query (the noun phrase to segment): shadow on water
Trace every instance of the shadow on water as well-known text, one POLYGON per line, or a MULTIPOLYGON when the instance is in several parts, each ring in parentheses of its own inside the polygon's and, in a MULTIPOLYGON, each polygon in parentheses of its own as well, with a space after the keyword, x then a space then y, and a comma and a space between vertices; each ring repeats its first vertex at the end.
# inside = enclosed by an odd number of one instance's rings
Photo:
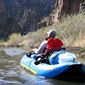
POLYGON ((52 79, 48 79, 40 77, 34 75, 29 73, 29 72, 22 70, 21 72, 23 76, 22 76, 24 80, 25 78, 25 83, 22 85, 85 85, 85 83, 81 82, 75 82, 62 80, 56 79, 58 78, 52 79))
MULTIPOLYGON (((74 82, 81 83, 85 83, 85 74, 82 70, 81 67, 84 65, 82 64, 78 65, 72 65, 68 67, 70 68, 64 71, 64 72, 57 76, 57 80, 58 79, 66 81, 74 82)), ((55 77, 55 79, 56 79, 56 78, 55 77)))
POLYGON ((0 51, 0 85, 20 85, 26 81, 20 77, 21 74, 19 72, 19 63, 20 57, 19 56, 11 57, 5 54, 4 51, 0 51))
POLYGON ((50 79, 39 77, 32 74, 28 71, 25 69, 21 69, 21 71, 23 75, 23 78, 27 81, 22 85, 29 85, 27 84, 34 85, 85 85, 85 82, 74 81, 68 80, 64 79, 66 80, 62 79, 55 78, 51 79, 50 79))
POLYGON ((13 57, 6 55, 4 51, 2 50, 0 50, 0 85, 85 85, 85 83, 68 81, 61 80, 54 78, 56 79, 48 79, 35 76, 28 72, 27 72, 21 68, 19 63, 21 58, 22 58, 23 54, 21 55, 17 55, 13 57))

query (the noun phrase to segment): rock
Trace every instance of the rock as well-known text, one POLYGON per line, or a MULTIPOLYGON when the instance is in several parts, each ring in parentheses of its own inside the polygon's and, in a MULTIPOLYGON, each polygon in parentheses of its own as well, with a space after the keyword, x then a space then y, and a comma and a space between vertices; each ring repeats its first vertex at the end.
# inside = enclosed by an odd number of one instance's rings
POLYGON ((82 2, 83 8, 81 8, 81 9, 85 10, 85 3, 84 5, 85 1, 83 0, 58 0, 58 6, 56 7, 56 11, 54 17, 53 21, 54 19, 54 23, 60 22, 59 21, 63 15, 64 15, 64 16, 68 14, 72 14, 79 13, 80 12, 80 5, 82 2))
POLYGON ((6 39, 8 38, 10 34, 15 33, 21 33, 19 34, 24 35, 31 31, 34 31, 44 26, 47 26, 53 24, 51 23, 56 23, 60 21, 61 17, 62 16, 66 14, 67 16, 67 14, 71 14, 78 13, 80 9, 80 5, 81 5, 81 9, 84 10, 85 8, 85 1, 83 0, 0 0, 0 39, 6 39))

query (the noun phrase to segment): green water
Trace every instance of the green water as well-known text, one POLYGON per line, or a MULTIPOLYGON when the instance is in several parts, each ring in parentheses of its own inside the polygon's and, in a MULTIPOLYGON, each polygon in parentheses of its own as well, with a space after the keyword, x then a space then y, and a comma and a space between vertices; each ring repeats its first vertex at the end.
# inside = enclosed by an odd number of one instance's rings
POLYGON ((54 79, 48 79, 37 77, 22 69, 19 63, 21 58, 22 58, 23 54, 22 55, 14 56, 10 56, 6 55, 4 51, 0 50, 0 85, 85 85, 85 83, 70 82, 69 80, 69 82, 67 81, 58 80, 54 79))

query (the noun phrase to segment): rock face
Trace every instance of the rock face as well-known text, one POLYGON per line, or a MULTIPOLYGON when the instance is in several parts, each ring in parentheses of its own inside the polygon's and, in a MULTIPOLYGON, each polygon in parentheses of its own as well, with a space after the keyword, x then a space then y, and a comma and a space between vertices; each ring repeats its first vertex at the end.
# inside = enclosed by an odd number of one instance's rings
POLYGON ((37 25, 42 19, 43 18, 49 16, 53 10, 55 6, 56 2, 56 0, 0 0, 0 38, 7 38, 9 34, 14 33, 12 32, 17 32, 22 34, 26 34, 27 32, 32 31, 37 29, 37 25))
MULTIPOLYGON (((46 26, 50 24, 55 23, 60 19, 63 14, 68 14, 75 13, 79 12, 79 9, 80 3, 85 1, 85 0, 0 0, 0 39, 1 39, 5 38, 4 39, 8 38, 8 36, 12 33, 17 32, 15 33, 20 33, 21 35, 24 34, 28 33, 29 31, 33 31, 38 29, 39 27, 46 26), (55 9, 55 13, 54 11, 55 9)), ((85 7, 85 6, 83 7, 84 9, 85 7)))
POLYGON ((75 14, 76 12, 76 14, 80 12, 81 10, 81 12, 84 11, 85 11, 85 0, 58 0, 58 4, 56 10, 54 17, 54 23, 57 23, 61 18, 61 16, 69 14, 70 15, 71 14, 75 14))

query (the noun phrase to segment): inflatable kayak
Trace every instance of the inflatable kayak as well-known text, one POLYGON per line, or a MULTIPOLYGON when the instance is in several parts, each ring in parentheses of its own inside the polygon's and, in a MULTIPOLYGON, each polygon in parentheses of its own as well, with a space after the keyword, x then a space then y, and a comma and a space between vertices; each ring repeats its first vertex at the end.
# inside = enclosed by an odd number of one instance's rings
POLYGON ((73 54, 73 53, 62 50, 60 51, 56 51, 54 52, 50 55, 48 61, 49 59, 49 63, 43 62, 40 63, 36 65, 35 63, 36 61, 35 59, 36 55, 37 54, 33 53, 30 58, 27 54, 23 56, 20 62, 21 66, 22 66, 37 76, 41 76, 47 78, 56 78, 54 77, 59 78, 72 78, 70 77, 77 79, 75 78, 80 78, 85 79, 85 65, 78 62, 76 62, 76 55, 73 54))

